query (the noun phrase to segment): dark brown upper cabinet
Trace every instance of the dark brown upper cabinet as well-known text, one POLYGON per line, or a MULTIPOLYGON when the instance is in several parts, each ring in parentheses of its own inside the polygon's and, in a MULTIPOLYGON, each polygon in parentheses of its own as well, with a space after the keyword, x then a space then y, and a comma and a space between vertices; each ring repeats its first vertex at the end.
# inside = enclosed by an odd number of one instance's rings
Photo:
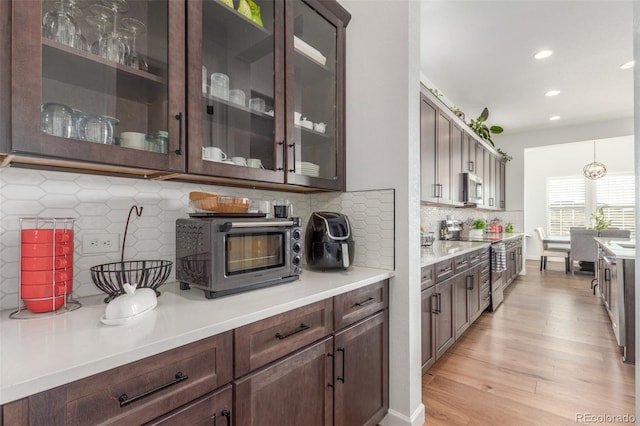
POLYGON ((10 152, 14 154, 146 169, 184 172, 186 163, 184 152, 185 88, 185 67, 184 44, 185 3, 165 0, 143 1, 106 0, 95 5, 68 0, 62 1, 44 1, 12 2, 12 136, 10 152))
POLYGON ((287 1, 254 1, 260 7, 260 19, 250 19, 218 0, 187 1, 189 80, 188 172, 192 173, 335 190, 345 190, 344 131, 344 88, 345 28, 350 16, 335 2, 291 0, 287 1))
POLYGON ((351 17, 335 0, 254 0, 253 10, 246 2, 215 0, 98 0, 94 3, 75 0, 12 1, 11 142, 0 142, 0 153, 10 154, 14 161, 129 174, 157 174, 157 178, 225 182, 233 184, 268 187, 345 190, 345 29, 351 17))

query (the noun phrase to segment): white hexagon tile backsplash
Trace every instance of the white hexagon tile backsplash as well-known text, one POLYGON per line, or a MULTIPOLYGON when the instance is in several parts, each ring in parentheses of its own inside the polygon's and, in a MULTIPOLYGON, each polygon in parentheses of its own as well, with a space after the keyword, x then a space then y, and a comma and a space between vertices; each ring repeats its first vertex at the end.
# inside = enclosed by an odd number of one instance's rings
MULTIPOLYGON (((129 211, 133 205, 143 206, 141 217, 132 216, 127 234, 124 256, 126 260, 159 259, 175 261, 175 220, 192 211, 188 204, 188 194, 192 191, 204 191, 246 197, 256 201, 286 198, 292 202, 295 215, 302 217, 305 225, 312 210, 329 210, 347 213, 352 224, 357 250, 354 264, 393 270, 393 250, 394 232, 393 225, 394 195, 392 190, 345 193, 299 194, 187 183, 100 176, 60 172, 5 168, 0 170, 0 309, 13 309, 18 306, 19 234, 20 217, 74 217, 74 297, 81 297, 100 293, 91 280, 89 269, 93 266, 120 260, 121 248, 111 253, 89 254, 82 253, 82 238, 88 234, 118 234, 119 246, 123 243, 124 229, 129 211)), ((168 281, 173 281, 175 277, 173 271, 168 281)))

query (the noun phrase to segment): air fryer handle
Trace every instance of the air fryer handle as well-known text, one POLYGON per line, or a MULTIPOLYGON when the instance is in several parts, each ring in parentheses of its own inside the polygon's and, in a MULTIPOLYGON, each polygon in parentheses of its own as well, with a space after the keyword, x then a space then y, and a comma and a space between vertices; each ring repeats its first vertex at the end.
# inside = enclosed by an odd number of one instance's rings
POLYGON ((348 268, 350 266, 349 249, 347 241, 342 243, 342 254, 343 266, 344 268, 348 268))

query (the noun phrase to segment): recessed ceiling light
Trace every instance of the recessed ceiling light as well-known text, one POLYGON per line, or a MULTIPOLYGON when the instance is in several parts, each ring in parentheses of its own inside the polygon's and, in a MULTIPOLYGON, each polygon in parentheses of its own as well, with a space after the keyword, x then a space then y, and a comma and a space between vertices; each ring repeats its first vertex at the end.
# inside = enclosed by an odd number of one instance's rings
POLYGON ((552 116, 548 119, 551 121, 555 121, 560 119, 562 117, 555 115, 557 116, 552 116))
POLYGON ((550 57, 553 53, 553 51, 549 50, 542 50, 538 52, 534 55, 535 60, 536 59, 542 59, 550 57))
POLYGON ((631 60, 633 61, 630 61, 621 65, 619 68, 624 70, 625 69, 629 69, 634 67, 635 63, 635 61, 631 60))
POLYGON ((547 92, 546 91, 545 96, 550 97, 552 97, 557 95, 561 92, 558 90, 551 90, 547 92))

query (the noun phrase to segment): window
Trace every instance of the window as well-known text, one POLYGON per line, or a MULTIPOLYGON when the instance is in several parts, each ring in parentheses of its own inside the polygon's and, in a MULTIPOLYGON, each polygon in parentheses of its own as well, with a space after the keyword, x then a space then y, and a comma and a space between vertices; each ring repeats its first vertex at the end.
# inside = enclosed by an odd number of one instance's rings
POLYGON ((548 178, 547 185, 549 221, 548 228, 551 235, 568 235, 570 227, 577 226, 584 226, 585 222, 585 188, 584 177, 580 176, 574 177, 562 177, 548 178))
POLYGON ((553 235, 568 235, 571 227, 576 226, 592 226, 591 216, 597 207, 603 207, 605 218, 611 221, 611 227, 630 230, 635 235, 635 178, 632 173, 626 174, 610 174, 595 181, 586 180, 583 176, 557 177, 548 178, 547 183, 548 205, 548 225, 549 233, 553 235))
POLYGON ((596 200, 598 207, 602 206, 605 215, 605 219, 611 221, 611 227, 631 230, 633 235, 635 232, 635 188, 634 175, 630 174, 621 174, 617 175, 608 175, 596 181, 596 189, 597 193, 596 200))

